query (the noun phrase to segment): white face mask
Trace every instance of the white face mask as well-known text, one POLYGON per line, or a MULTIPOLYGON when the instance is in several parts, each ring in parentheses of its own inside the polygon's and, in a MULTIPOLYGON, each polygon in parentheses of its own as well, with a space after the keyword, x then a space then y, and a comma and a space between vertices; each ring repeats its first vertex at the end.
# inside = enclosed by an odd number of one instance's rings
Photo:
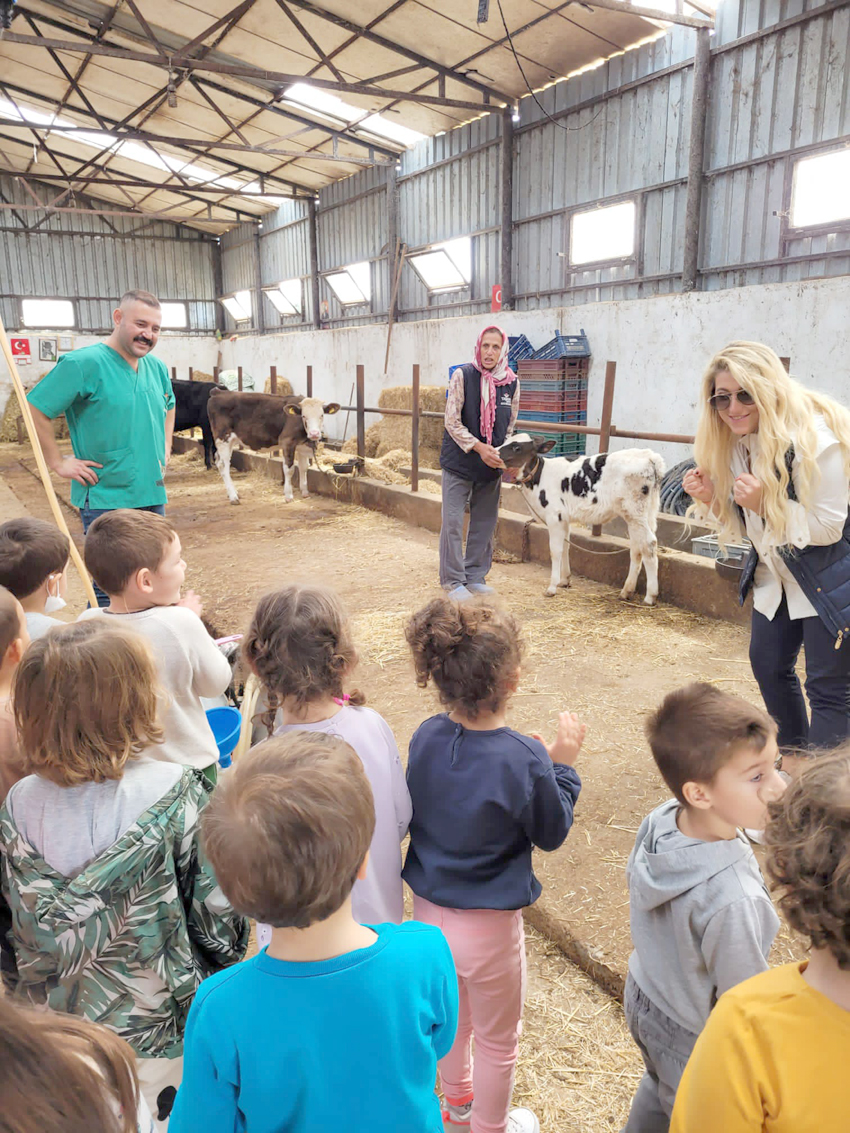
POLYGON ((61 597, 58 592, 59 586, 59 576, 55 576, 57 580, 56 583, 57 593, 54 595, 50 593, 50 579, 48 582, 48 595, 45 602, 44 610, 45 614, 50 614, 58 611, 64 608, 67 604, 64 598, 61 597))

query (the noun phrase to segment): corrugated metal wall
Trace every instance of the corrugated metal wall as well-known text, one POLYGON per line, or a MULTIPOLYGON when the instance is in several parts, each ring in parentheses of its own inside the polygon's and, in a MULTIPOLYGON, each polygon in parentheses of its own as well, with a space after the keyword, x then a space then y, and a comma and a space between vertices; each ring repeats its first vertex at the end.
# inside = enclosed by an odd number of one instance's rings
MULTIPOLYGON (((164 300, 181 300, 187 302, 190 331, 207 334, 215 330, 213 243, 184 227, 160 221, 147 227, 143 236, 133 236, 140 223, 131 217, 102 217, 69 213, 53 214, 34 231, 38 214, 0 210, 0 311, 7 329, 21 329, 20 297, 68 298, 76 301, 79 333, 111 330, 111 313, 121 292, 134 287, 151 291, 164 300)), ((10 204, 32 204, 32 200, 14 179, 0 175, 0 199, 10 204)))
MULTIPOLYGON (((517 310, 649 296, 681 289, 688 149, 695 32, 676 26, 663 37, 540 93, 522 100, 514 152, 514 287, 517 310), (570 269, 567 257, 570 217, 576 209, 633 198, 637 215, 636 251, 631 259, 586 270, 570 269)), ((721 0, 712 47, 712 90, 707 135, 699 287, 709 289, 850 273, 850 226, 817 235, 790 234, 786 228, 793 160, 827 143, 850 144, 850 6, 783 0, 721 0)), ((410 265, 404 269, 399 295, 400 320, 475 313, 489 308, 491 289, 500 275, 500 115, 493 114, 421 143, 400 157, 398 236, 413 250, 459 236, 472 236, 473 266, 471 285, 462 291, 430 294, 410 265)), ((369 169, 322 191, 318 206, 319 272, 363 260, 373 263, 371 307, 341 308, 323 280, 320 297, 327 300, 332 325, 385 321, 389 295, 386 170, 369 169)), ((305 280, 305 317, 281 320, 266 304, 267 326, 310 324, 306 212, 265 223, 261 242, 263 283, 299 276, 305 280)), ((250 232, 239 230, 223 239, 226 286, 255 287, 255 253, 250 232)))

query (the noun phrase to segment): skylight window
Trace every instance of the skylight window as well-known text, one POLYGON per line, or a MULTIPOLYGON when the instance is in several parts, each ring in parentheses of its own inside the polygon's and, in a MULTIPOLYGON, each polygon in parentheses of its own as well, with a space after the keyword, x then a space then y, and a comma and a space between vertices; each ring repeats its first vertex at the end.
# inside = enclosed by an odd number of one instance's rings
POLYGON ((635 247, 635 228, 636 210, 633 200, 618 204, 577 213, 571 217, 569 262, 574 265, 620 259, 633 255, 635 247))
POLYGON ((322 115, 354 126, 358 132, 366 132, 392 141, 406 148, 423 139, 425 135, 407 127, 379 113, 373 113, 348 103, 322 88, 315 88, 306 83, 296 83, 287 89, 283 97, 285 101, 289 101, 322 115))
POLYGON ((368 261, 351 265, 339 271, 328 274, 324 277, 343 306, 367 303, 371 300, 371 270, 368 261))
POLYGON ((264 289, 265 294, 275 307, 278 312, 283 315, 302 315, 302 286, 300 278, 281 282, 277 287, 264 289))
POLYGON ((426 135, 379 114, 373 114, 362 120, 357 127, 358 132, 366 131, 399 143, 407 148, 424 139, 426 135))
POLYGON ((188 327, 188 319, 186 302, 161 302, 161 329, 179 329, 188 327))
POLYGON ((795 228, 826 224, 850 219, 850 149, 844 149, 801 159, 795 163, 790 216, 791 226, 795 228))
POLYGON ((410 262, 430 291, 443 291, 460 289, 468 285, 471 279, 471 238, 465 237, 434 246, 430 251, 408 257, 410 262))
POLYGON ((252 310, 251 293, 247 290, 236 292, 229 296, 222 297, 220 301, 227 311, 236 322, 242 322, 251 320, 252 316, 252 310))
POLYGON ((69 300, 47 299, 22 299, 22 320, 24 325, 28 327, 56 328, 70 328, 75 326, 75 317, 73 303, 69 300))

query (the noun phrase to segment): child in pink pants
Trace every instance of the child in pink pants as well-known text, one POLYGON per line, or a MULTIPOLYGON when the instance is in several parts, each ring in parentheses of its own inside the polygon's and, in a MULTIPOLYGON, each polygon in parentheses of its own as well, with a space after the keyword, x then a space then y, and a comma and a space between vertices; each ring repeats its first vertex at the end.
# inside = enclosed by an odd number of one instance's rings
POLYGON ((508 613, 481 599, 460 603, 445 598, 435 600, 412 617, 405 632, 413 653, 417 682, 423 688, 432 679, 447 711, 422 723, 410 743, 407 779, 413 805, 409 847, 403 875, 414 894, 414 918, 441 928, 450 946, 459 979, 459 1019, 456 1041, 440 1064, 445 1129, 471 1133, 539 1133, 539 1122, 531 1110, 510 1108, 526 983, 526 970, 522 908, 536 901, 542 889, 530 865, 533 846, 550 851, 560 847, 569 832, 581 784, 573 766, 586 730, 572 713, 561 713, 556 741, 548 748, 538 736, 524 736, 506 726, 506 704, 518 685, 521 655, 518 625, 508 613), (471 1055, 471 1038, 475 1039, 474 1067, 471 1055))

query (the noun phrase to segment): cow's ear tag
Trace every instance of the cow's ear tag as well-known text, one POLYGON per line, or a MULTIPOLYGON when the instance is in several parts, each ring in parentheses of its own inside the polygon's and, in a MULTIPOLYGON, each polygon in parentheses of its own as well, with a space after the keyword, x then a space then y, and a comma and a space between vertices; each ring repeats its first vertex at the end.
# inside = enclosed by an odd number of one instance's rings
POLYGON ((324 406, 324 412, 331 415, 339 412, 340 408, 339 403, 329 403, 324 406))
POLYGON ((287 413, 293 415, 297 415, 299 410, 293 405, 287 406, 287 413))

